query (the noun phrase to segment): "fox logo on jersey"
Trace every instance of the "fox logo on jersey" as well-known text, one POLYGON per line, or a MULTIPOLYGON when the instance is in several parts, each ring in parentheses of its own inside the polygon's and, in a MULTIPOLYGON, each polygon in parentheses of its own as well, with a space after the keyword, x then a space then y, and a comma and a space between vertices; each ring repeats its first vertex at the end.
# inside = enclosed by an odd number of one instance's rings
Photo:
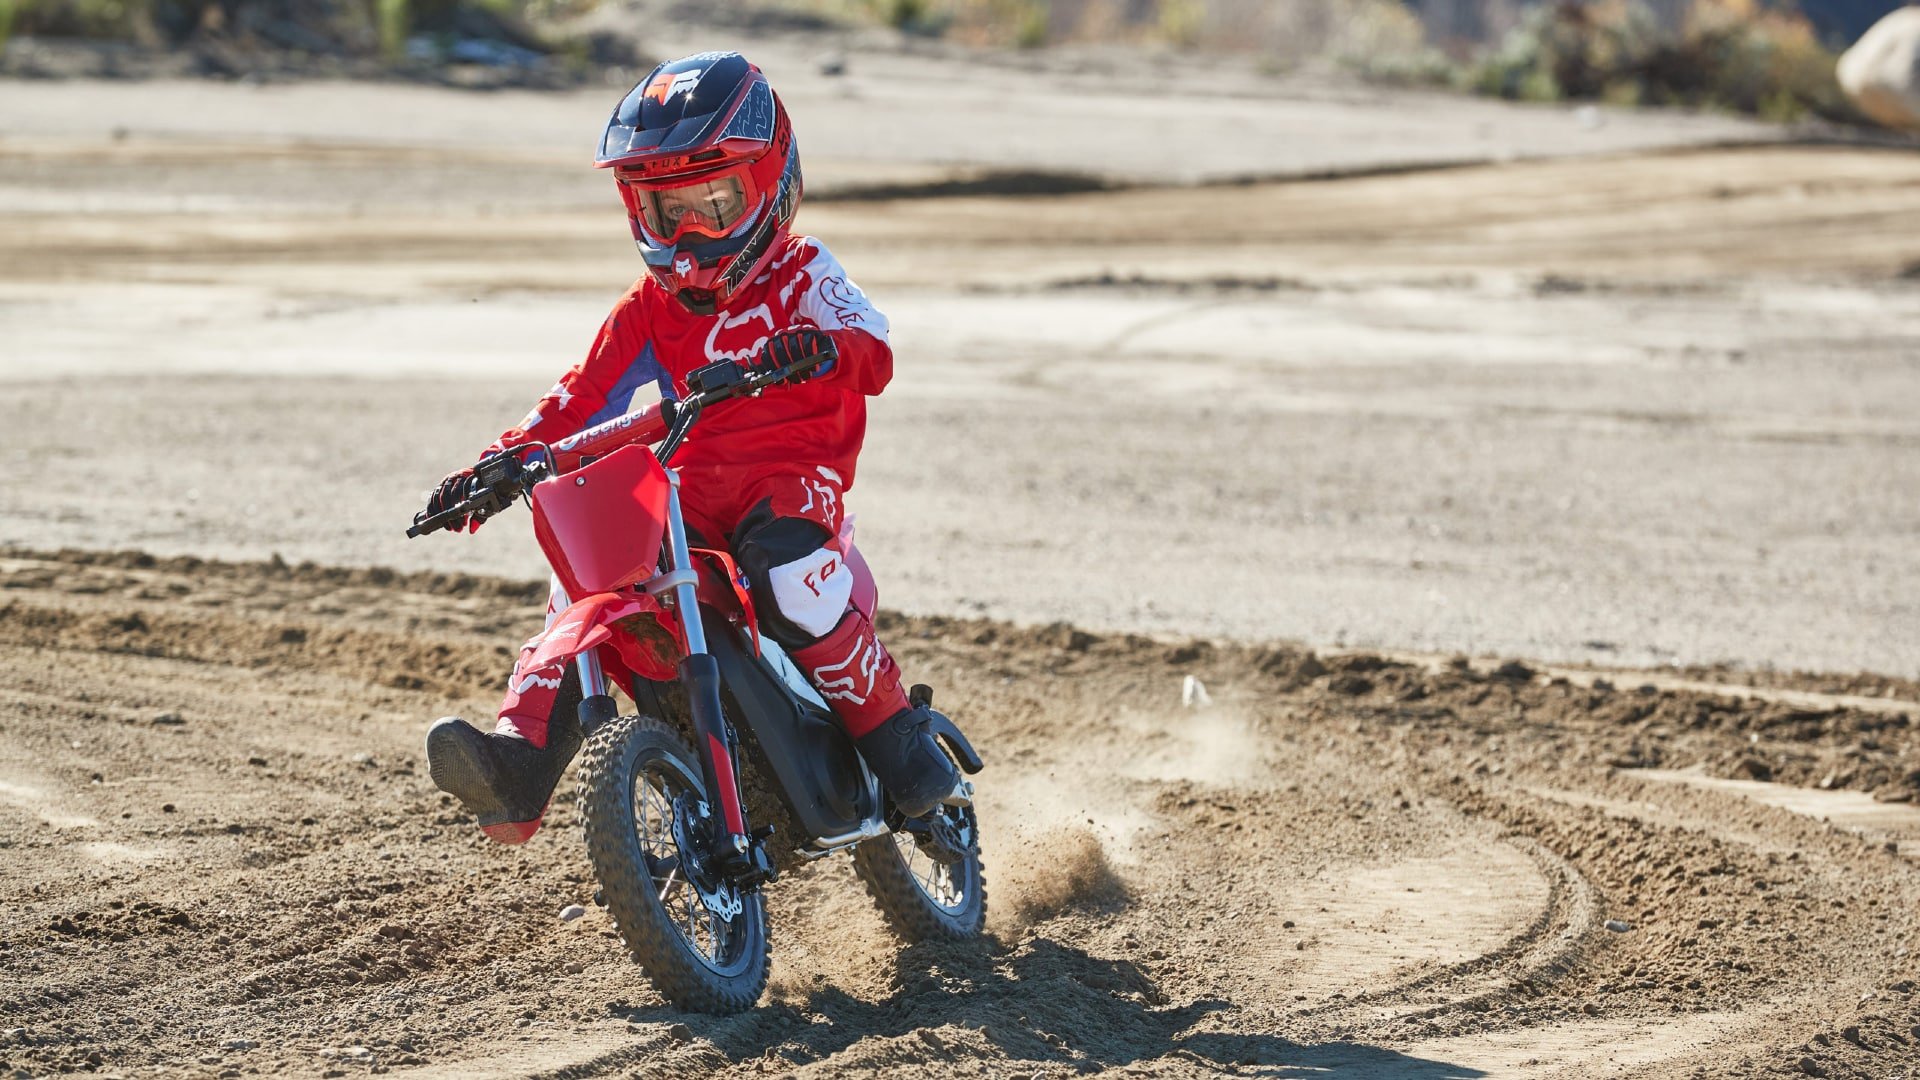
POLYGON ((720 313, 715 319, 705 343, 707 357, 710 361, 727 360, 738 362, 750 362, 760 351, 775 329, 773 314, 769 306, 763 303, 738 314, 720 313))

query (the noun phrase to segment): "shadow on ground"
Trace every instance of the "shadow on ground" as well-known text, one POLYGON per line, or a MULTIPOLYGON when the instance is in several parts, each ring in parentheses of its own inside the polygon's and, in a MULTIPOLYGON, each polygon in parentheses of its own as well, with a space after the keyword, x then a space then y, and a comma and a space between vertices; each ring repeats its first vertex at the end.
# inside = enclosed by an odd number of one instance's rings
MULTIPOLYGON (((1234 1002, 1213 998, 1172 1005, 1139 966, 1125 959, 1104 959, 1042 936, 1012 944, 990 939, 973 945, 921 944, 902 950, 896 968, 897 991, 883 1001, 865 1002, 828 985, 810 993, 804 1004, 774 1003, 739 1017, 692 1016, 664 1008, 614 1010, 633 1022, 683 1022, 737 1065, 762 1059, 779 1068, 819 1062, 869 1040, 881 1040, 885 1048, 872 1049, 897 1066, 992 1061, 1019 1071, 1093 1073, 1138 1062, 1185 1063, 1201 1070, 1233 1066, 1240 1075, 1283 1078, 1317 1076, 1338 1068, 1342 1075, 1397 1080, 1467 1080, 1487 1075, 1480 1070, 1354 1042, 1303 1043, 1275 1034, 1193 1029, 1215 1014, 1226 1020, 1239 1010, 1234 1002)), ((618 1065, 618 1053, 586 1065, 585 1071, 618 1065)))

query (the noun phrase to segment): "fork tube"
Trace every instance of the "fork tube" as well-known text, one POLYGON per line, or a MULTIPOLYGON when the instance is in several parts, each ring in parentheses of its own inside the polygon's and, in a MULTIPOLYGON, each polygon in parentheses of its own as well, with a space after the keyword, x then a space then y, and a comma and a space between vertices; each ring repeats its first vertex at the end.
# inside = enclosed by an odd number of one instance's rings
MULTIPOLYGON (((583 699, 606 694, 603 672, 597 654, 597 649, 590 649, 577 655, 575 661, 583 699)), ((550 599, 545 620, 546 627, 551 628, 558 615, 570 606, 571 600, 555 574, 550 577, 550 599)))
MULTIPOLYGON (((674 597, 680 616, 687 654, 691 656, 704 654, 708 651, 698 605, 696 589, 692 584, 681 584, 674 589, 674 597)), ((674 571, 692 568, 679 494, 680 480, 677 470, 667 470, 670 482, 667 525, 674 571)))
MULTIPOLYGON (((680 680, 687 693, 690 717, 702 758, 704 778, 719 805, 726 834, 721 857, 731 853, 746 854, 748 847, 744 810, 734 767, 734 756, 722 709, 720 677, 717 662, 708 652, 696 590, 693 584, 681 584, 673 591, 688 654, 680 664, 680 680)), ((670 484, 668 506, 668 536, 675 570, 692 569, 679 494, 679 474, 668 469, 670 484)))

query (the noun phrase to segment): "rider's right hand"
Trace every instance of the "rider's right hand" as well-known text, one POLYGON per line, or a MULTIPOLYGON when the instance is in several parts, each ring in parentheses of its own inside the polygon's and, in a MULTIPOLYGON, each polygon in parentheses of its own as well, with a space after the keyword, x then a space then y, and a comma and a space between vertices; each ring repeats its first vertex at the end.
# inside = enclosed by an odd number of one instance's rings
MULTIPOLYGON (((758 372, 772 372, 797 364, 806 359, 826 353, 832 348, 832 340, 822 331, 812 326, 791 326, 772 334, 762 347, 752 366, 758 372)), ((802 382, 827 375, 834 365, 833 359, 828 359, 813 368, 789 377, 789 381, 802 382)))
MULTIPOLYGON (((464 501, 470 494, 469 487, 474 475, 473 468, 464 468, 448 474, 428 497, 426 516, 438 514, 464 501)), ((447 529, 456 530, 463 527, 476 528, 478 523, 465 518, 447 523, 447 529)))

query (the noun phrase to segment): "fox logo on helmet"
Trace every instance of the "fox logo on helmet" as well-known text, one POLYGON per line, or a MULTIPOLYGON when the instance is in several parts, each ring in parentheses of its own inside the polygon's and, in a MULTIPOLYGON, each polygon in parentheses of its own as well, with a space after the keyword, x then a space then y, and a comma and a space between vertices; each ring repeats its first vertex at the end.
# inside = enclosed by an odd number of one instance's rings
POLYGON ((674 95, 691 90, 697 85, 700 77, 705 69, 697 68, 679 72, 661 72, 653 77, 643 92, 643 97, 652 99, 663 105, 674 95))
POLYGON ((674 265, 675 272, 682 278, 690 277, 695 272, 695 262, 690 256, 683 255, 676 258, 674 265))

